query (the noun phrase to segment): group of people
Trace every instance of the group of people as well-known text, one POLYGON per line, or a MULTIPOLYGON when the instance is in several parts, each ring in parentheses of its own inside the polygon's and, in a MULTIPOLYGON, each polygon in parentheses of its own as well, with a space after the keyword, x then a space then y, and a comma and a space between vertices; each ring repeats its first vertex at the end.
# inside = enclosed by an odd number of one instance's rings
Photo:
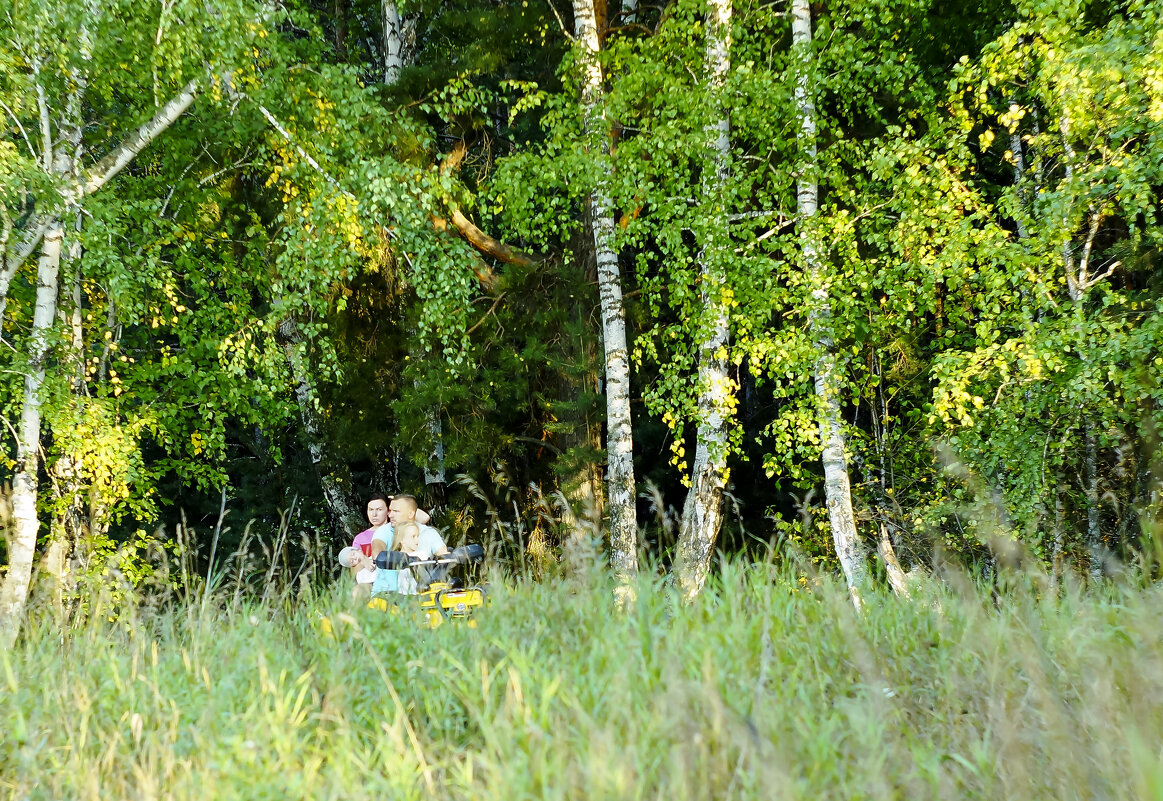
POLYGON ((418 590, 416 579, 411 570, 396 570, 376 568, 375 557, 385 550, 398 551, 420 560, 426 560, 448 553, 448 549, 440 533, 429 525, 430 515, 420 508, 415 497, 410 495, 387 496, 379 494, 372 496, 367 505, 367 516, 370 527, 356 535, 351 545, 341 550, 338 557, 340 564, 351 572, 358 588, 368 588, 374 594, 389 593, 415 594, 418 590))

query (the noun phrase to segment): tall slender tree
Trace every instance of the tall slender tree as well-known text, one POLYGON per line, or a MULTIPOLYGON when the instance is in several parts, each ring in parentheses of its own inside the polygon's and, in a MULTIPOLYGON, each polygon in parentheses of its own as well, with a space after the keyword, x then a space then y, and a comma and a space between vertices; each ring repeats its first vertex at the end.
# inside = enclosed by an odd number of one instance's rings
MULTIPOLYGON (((24 611, 40 523, 37 507, 46 360, 50 341, 56 323, 62 254, 67 233, 66 220, 76 216, 85 198, 101 191, 104 187, 190 108, 198 94, 200 80, 190 80, 136 129, 123 132, 121 142, 88 169, 82 164, 85 125, 80 116, 84 103, 83 92, 91 85, 95 70, 89 32, 81 36, 79 52, 63 55, 67 79, 49 75, 35 34, 43 19, 19 20, 14 35, 30 34, 16 48, 25 55, 41 136, 40 164, 56 188, 56 197, 43 197, 31 216, 15 252, 5 254, 6 266, 14 275, 24 258, 38 247, 35 308, 27 349, 29 360, 25 375, 17 437, 17 456, 12 495, 14 529, 9 548, 9 568, 0 587, 0 644, 9 647, 15 641, 24 611), (53 85, 63 87, 60 95, 51 94, 53 85)), ((68 17, 77 14, 84 18, 93 10, 86 4, 58 9, 68 17)), ((97 21, 88 16, 82 28, 97 21)))
MULTIPOLYGON (((610 539, 614 571, 621 583, 628 584, 638 572, 638 533, 635 507, 636 499, 633 458, 633 443, 630 407, 630 369, 621 278, 615 242, 614 210, 603 172, 600 167, 595 173, 600 176, 589 193, 589 213, 593 234, 601 307, 602 331, 605 356, 605 388, 607 412, 607 498, 610 517, 610 539)), ((593 0, 575 0, 573 6, 585 136, 592 158, 601 163, 609 163, 609 135, 604 113, 604 92, 597 21, 593 0)))
POLYGON ((711 123, 706 127, 707 141, 699 211, 707 217, 707 233, 699 258, 700 300, 704 310, 698 356, 698 394, 696 448, 691 475, 691 486, 683 509, 675 569, 683 595, 690 599, 699 593, 705 581, 722 518, 722 495, 728 479, 728 425, 733 412, 735 384, 728 371, 729 325, 732 289, 728 280, 725 261, 731 257, 729 226, 723 192, 729 179, 730 127, 721 99, 730 65, 732 9, 731 0, 711 0, 707 14, 705 68, 711 123))
POLYGON ((811 9, 808 0, 792 0, 793 55, 796 75, 795 100, 799 121, 797 135, 801 158, 796 190, 801 258, 811 289, 808 323, 810 335, 815 344, 814 383, 824 475, 824 492, 835 549, 848 585, 850 596, 857 609, 862 608, 866 571, 864 554, 858 538, 853 511, 844 432, 840 409, 841 380, 838 371, 831 320, 830 282, 821 246, 814 228, 818 204, 817 122, 816 118, 811 9))

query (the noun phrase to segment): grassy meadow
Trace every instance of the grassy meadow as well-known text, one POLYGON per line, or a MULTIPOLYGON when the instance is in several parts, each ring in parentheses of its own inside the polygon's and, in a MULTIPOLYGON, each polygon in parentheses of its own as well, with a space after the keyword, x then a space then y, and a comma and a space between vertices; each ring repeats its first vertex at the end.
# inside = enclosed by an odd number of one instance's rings
POLYGON ((0 655, 0 798, 13 799, 350 799, 780 799, 865 798, 1098 799, 1163 798, 1163 635, 1160 588, 1107 587, 1088 594, 1070 586, 1055 594, 1028 580, 989 594, 962 580, 916 587, 909 602, 876 593, 858 617, 840 585, 775 567, 727 564, 695 605, 683 606, 660 584, 643 583, 631 610, 620 612, 602 575, 539 583, 492 576, 491 601, 475 628, 454 625, 424 631, 409 614, 379 613, 344 598, 341 587, 325 598, 254 603, 227 594, 170 606, 131 609, 63 633, 48 615, 37 616, 14 651, 0 655))

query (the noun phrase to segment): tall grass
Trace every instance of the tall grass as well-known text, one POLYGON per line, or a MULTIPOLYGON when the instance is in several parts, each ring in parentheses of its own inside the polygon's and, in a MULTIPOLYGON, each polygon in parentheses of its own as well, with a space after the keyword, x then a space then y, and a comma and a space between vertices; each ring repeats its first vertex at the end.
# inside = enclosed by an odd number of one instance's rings
POLYGON ((1056 597, 1019 585, 990 596, 966 583, 917 588, 912 602, 874 594, 863 617, 854 614, 843 587, 762 565, 727 564, 695 605, 682 606, 660 585, 645 580, 630 611, 618 612, 602 573, 541 583, 492 577, 491 601, 474 628, 452 625, 425 631, 408 610, 384 614, 347 600, 341 588, 324 598, 246 602, 223 586, 215 596, 124 614, 114 623, 97 614, 65 637, 48 616, 33 623, 14 651, 0 655, 0 798, 237 798, 664 799, 979 798, 988 799, 1163 798, 1163 630, 1158 624, 1163 590, 1119 588, 1088 594, 1066 587, 1056 597))

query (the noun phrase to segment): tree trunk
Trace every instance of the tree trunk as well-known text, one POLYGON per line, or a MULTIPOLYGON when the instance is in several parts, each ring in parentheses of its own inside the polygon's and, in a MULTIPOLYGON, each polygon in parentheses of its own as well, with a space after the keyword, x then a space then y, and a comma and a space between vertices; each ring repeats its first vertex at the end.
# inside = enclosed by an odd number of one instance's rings
POLYGON ((430 441, 430 450, 424 465, 425 491, 425 509, 431 513, 446 502, 446 477, 441 414, 441 406, 437 404, 426 409, 426 426, 430 441))
POLYGON ((338 61, 342 62, 346 60, 347 56, 346 42, 348 33, 347 24, 347 4, 346 0, 335 0, 334 10, 335 30, 335 39, 336 57, 338 61))
MULTIPOLYGON (((29 362, 17 441, 17 460, 13 483, 14 534, 9 547, 9 568, 0 587, 0 646, 10 647, 14 643, 26 605, 39 522, 37 514, 39 455, 41 440, 41 391, 44 381, 48 338, 56 316, 64 227, 60 214, 43 217, 35 215, 14 253, 7 254, 2 277, 10 280, 25 259, 40 245, 35 312, 28 348, 29 362)), ((46 95, 40 90, 39 101, 45 147, 44 166, 59 181, 66 210, 77 212, 84 197, 99 191, 152 142, 187 111, 198 95, 198 81, 193 79, 156 111, 152 118, 127 135, 120 144, 93 166, 81 172, 83 122, 80 118, 82 91, 87 82, 87 75, 74 74, 73 94, 66 99, 67 116, 60 147, 51 152, 50 116, 46 95)), ((84 46, 88 33, 83 25, 79 33, 84 46)), ((2 319, 4 297, 0 297, 0 323, 2 319)))
POLYGON ((400 14, 396 3, 392 0, 383 0, 382 5, 383 27, 383 54, 384 84, 393 85, 398 79, 404 64, 403 54, 404 36, 404 21, 400 14))
MULTIPOLYGON (((600 298, 605 362, 607 412, 607 473, 612 563, 617 580, 625 587, 636 576, 638 569, 638 540, 630 400, 630 371, 625 329, 625 317, 617 254, 614 249, 615 227, 612 205, 605 181, 601 179, 590 193, 589 208, 594 238, 600 298)), ((603 91, 601 67, 598 61, 599 43, 595 9, 592 0, 574 0, 575 34, 581 53, 580 65, 585 132, 593 155, 608 161, 609 141, 603 129, 603 91)))
POLYGON ((1085 433, 1086 502, 1087 520, 1087 543, 1089 555, 1089 579, 1096 581, 1102 578, 1105 546, 1102 541, 1100 518, 1100 499, 1098 475, 1098 443, 1092 427, 1088 426, 1085 433))
POLYGON ((882 522, 880 526, 880 536, 878 542, 878 551, 885 566, 890 585, 897 597, 910 598, 904 572, 896 556, 894 547, 887 526, 882 522))
MULTIPOLYGON (((61 453, 50 469, 56 480, 59 514, 52 522, 50 552, 42 562, 55 581, 55 599, 60 609, 68 590, 66 560, 80 548, 89 524, 87 509, 83 457, 74 453, 61 453)), ((69 276, 68 310, 59 308, 59 317, 69 333, 68 357, 61 362, 73 373, 72 382, 73 408, 83 414, 89 392, 84 339, 80 233, 84 216, 78 212, 73 227, 74 232, 62 254, 61 274, 69 276)), ((96 488, 89 488, 88 492, 96 492, 96 488)))
POLYGON ((304 437, 331 516, 335 535, 338 540, 349 542, 355 534, 364 527, 364 517, 358 508, 352 504, 350 492, 352 484, 347 466, 334 458, 323 444, 316 392, 300 353, 301 338, 294 320, 289 318, 279 325, 278 338, 292 373, 297 401, 303 425, 304 437))
POLYGON ((64 228, 59 219, 52 219, 45 232, 38 265, 36 303, 29 347, 29 364, 24 383, 24 395, 17 440, 17 454, 12 496, 14 529, 8 552, 9 560, 8 571, 0 588, 0 647, 11 648, 15 642, 24 613, 32 571, 39 521, 37 513, 38 477, 41 424, 41 391, 45 376, 45 360, 48 336, 53 326, 56 314, 59 274, 64 228))
MULTIPOLYGON (((1085 409, 1081 413, 1087 418, 1083 424, 1084 438, 1085 488, 1087 527, 1087 545, 1089 556, 1088 575, 1092 581, 1102 579, 1104 548, 1101 537, 1100 490, 1098 474, 1098 437, 1085 409)), ((1096 280, 1090 273, 1089 255, 1098 227, 1098 217, 1092 211, 1090 236, 1081 245, 1081 255, 1076 258, 1075 246, 1068 216, 1064 215, 1062 222, 1063 228, 1062 260, 1069 297, 1074 306, 1074 313, 1079 322, 1078 331, 1084 330, 1086 296, 1096 280)), ((1064 155, 1063 163, 1067 183, 1073 182, 1076 154, 1070 142, 1072 128, 1070 118, 1064 115, 1059 119, 1059 128, 1064 155)), ((1090 365, 1091 359, 1084 346, 1078 351, 1083 365, 1090 365)))
POLYGON ((863 607, 862 593, 866 582, 866 568, 863 550, 859 542, 854 519, 839 400, 840 384, 831 330, 831 308, 827 280, 813 223, 818 203, 816 131, 816 118, 810 74, 812 63, 810 47, 812 38, 811 13, 808 0, 792 0, 793 49, 797 50, 795 99, 800 120, 798 135, 802 157, 801 176, 797 182, 797 205, 800 218, 799 228, 803 260, 812 290, 808 316, 809 331, 818 352, 813 372, 824 473, 824 490, 835 549, 847 582, 851 598, 858 611, 863 607))
POLYGON ((1065 531, 1065 509, 1066 485, 1059 483, 1055 490, 1055 512, 1051 558, 1051 571, 1050 586, 1052 591, 1056 591, 1063 574, 1063 558, 1065 531))
POLYGON ((730 293, 724 262, 730 255, 727 218, 723 212, 722 192, 727 179, 729 151, 729 121, 722 109, 720 97, 730 64, 731 0, 711 0, 707 29, 705 67, 715 122, 707 128, 708 174, 703 190, 704 204, 713 220, 711 231, 700 256, 700 298, 706 317, 700 328, 704 333, 699 352, 698 383, 698 421, 691 484, 682 515, 675 571, 683 597, 693 599, 701 590, 709 571, 712 552, 722 521, 722 494, 727 482, 728 425, 735 386, 727 371, 730 293))

